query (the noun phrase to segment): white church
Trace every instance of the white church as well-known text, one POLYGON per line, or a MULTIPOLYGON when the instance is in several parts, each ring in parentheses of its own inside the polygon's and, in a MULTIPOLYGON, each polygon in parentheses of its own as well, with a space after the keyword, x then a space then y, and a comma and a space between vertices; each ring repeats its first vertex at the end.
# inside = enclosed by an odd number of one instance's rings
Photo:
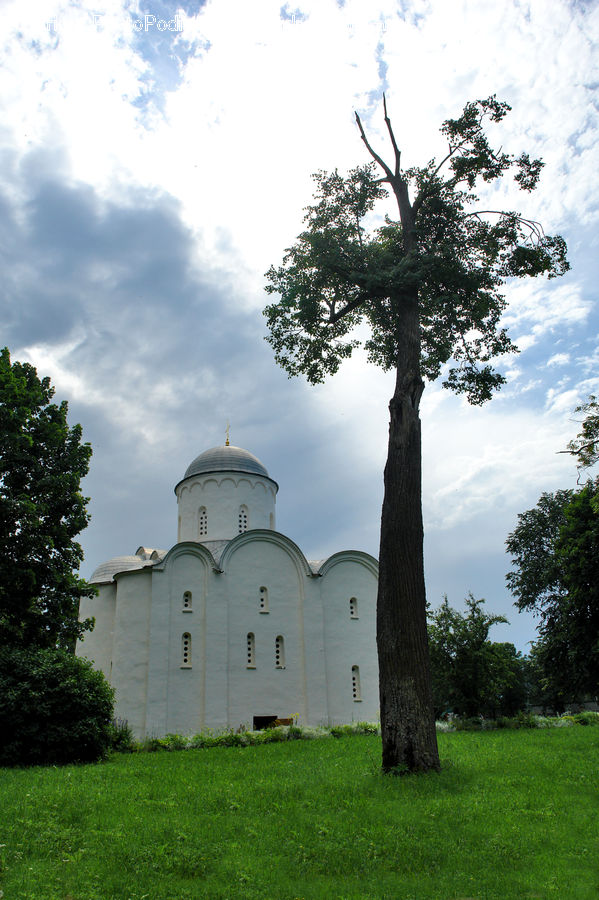
POLYGON ((375 627, 378 565, 373 557, 361 551, 342 551, 320 561, 308 561, 294 541, 275 530, 275 507, 278 485, 254 454, 227 444, 207 450, 194 459, 175 488, 178 508, 178 542, 168 551, 139 547, 134 556, 118 556, 98 566, 89 580, 98 587, 98 596, 81 600, 80 617, 95 617, 95 629, 77 644, 77 654, 89 658, 115 688, 115 715, 129 723, 136 737, 195 733, 205 729, 260 728, 276 719, 295 717, 302 726, 377 720, 379 703, 375 627))

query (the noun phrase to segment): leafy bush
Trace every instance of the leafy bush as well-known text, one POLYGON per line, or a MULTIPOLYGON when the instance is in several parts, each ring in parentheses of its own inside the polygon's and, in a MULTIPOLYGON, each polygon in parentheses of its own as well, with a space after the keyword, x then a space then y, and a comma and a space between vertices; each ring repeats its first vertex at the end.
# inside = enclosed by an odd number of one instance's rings
POLYGON ((476 731, 485 730, 486 728, 493 727, 489 724, 489 720, 484 720, 482 717, 477 716, 473 717, 456 717, 453 723, 456 731, 476 731))
POLYGON ((110 727, 110 749, 115 752, 126 753, 133 752, 136 747, 132 731, 127 721, 119 718, 112 720, 110 727))
POLYGON ((89 662, 61 650, 50 649, 5 647, 0 649, 0 765, 59 764, 97 760, 105 756, 111 744, 111 723, 113 711, 113 692, 102 674, 94 670, 89 662))
POLYGON ((140 750, 148 752, 155 752, 164 749, 163 739, 156 736, 147 736, 141 741, 140 745, 140 750))
POLYGON ((356 722, 353 727, 353 733, 366 735, 371 734, 380 734, 380 727, 378 723, 362 722, 356 722))
POLYGON ((344 725, 336 725, 331 727, 330 732, 332 736, 337 738, 353 734, 355 732, 351 724, 346 724, 344 725))
POLYGON ((172 733, 168 733, 162 740, 162 744, 163 748, 169 751, 187 749, 188 742, 186 738, 180 735, 172 733))
POLYGON ((599 726, 599 713, 592 711, 583 711, 574 715, 574 720, 577 724, 584 725, 595 725, 599 726))
POLYGON ((537 719, 535 715, 529 712, 520 711, 515 718, 516 723, 516 727, 523 728, 534 728, 538 727, 537 719))

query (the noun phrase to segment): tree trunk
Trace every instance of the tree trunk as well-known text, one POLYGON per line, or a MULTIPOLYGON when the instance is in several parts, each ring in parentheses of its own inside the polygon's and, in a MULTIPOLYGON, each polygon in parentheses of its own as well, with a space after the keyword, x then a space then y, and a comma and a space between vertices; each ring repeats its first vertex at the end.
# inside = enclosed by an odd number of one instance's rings
POLYGON ((389 405, 390 413, 388 456, 385 468, 379 563, 379 581, 377 607, 377 642, 379 662, 380 708, 383 747, 382 766, 384 772, 395 773, 440 770, 432 700, 427 629, 423 553, 423 533, 421 491, 421 438, 419 403, 424 387, 419 367, 420 345, 417 295, 399 299, 398 359, 395 391, 389 405))

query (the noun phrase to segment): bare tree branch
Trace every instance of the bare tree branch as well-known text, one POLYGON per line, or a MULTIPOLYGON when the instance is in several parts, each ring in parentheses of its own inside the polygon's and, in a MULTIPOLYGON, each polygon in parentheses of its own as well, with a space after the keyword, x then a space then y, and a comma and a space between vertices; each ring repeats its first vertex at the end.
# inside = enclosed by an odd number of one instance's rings
POLYGON ((358 113, 356 111, 355 115, 357 123, 361 136, 361 137, 373 159, 378 163, 385 173, 386 177, 380 180, 380 182, 391 181, 393 177, 392 171, 377 153, 373 149, 369 143, 367 138, 358 113))
POLYGON ((384 118, 394 151, 395 159, 395 174, 396 178, 400 178, 400 163, 401 153, 397 145, 390 119, 387 114, 386 99, 384 92, 383 95, 384 118))
MULTIPOLYGON (((516 215, 515 218, 520 225, 527 227, 537 240, 541 240, 545 235, 544 229, 540 223, 535 220, 528 219, 520 215, 516 215)), ((479 210, 463 213, 463 218, 475 217, 481 221, 483 220, 479 218, 483 215, 505 215, 505 211, 496 210, 487 210, 479 210)))

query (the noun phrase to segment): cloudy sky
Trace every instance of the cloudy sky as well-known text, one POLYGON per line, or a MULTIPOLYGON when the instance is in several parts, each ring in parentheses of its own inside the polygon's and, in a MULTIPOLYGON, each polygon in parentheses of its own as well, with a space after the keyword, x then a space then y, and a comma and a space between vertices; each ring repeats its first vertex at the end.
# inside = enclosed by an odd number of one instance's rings
POLYGON ((311 173, 320 169, 346 169, 367 161, 353 118, 357 109, 375 145, 387 154, 380 101, 384 90, 405 164, 420 164, 443 151, 438 125, 459 113, 465 102, 495 93, 514 107, 497 138, 506 150, 544 157, 546 164, 538 191, 519 198, 520 210, 568 240, 572 271, 563 279, 508 285, 507 323, 522 352, 507 362, 508 384, 486 408, 472 408, 437 385, 428 385, 423 400, 425 546, 428 598, 436 606, 445 592, 457 607, 469 590, 512 621, 492 634, 523 649, 534 636, 534 621, 516 612, 505 586, 505 537, 543 492, 576 485, 576 467, 561 451, 578 430, 573 408, 599 387, 598 236, 598 3, 591 0, 303 0, 297 6, 268 0, 98 1, 3 0, 1 8, 2 86, 0 212, 2 266, 0 344, 49 376, 95 450, 85 487, 93 519, 83 536, 85 577, 103 560, 146 546, 169 548, 176 539, 175 484, 198 452, 223 442, 229 420, 232 442, 256 453, 279 484, 277 526, 314 559, 350 547, 377 553, 391 378, 356 356, 323 386, 311 387, 280 372, 264 339, 264 272, 295 239, 312 192, 311 173))

